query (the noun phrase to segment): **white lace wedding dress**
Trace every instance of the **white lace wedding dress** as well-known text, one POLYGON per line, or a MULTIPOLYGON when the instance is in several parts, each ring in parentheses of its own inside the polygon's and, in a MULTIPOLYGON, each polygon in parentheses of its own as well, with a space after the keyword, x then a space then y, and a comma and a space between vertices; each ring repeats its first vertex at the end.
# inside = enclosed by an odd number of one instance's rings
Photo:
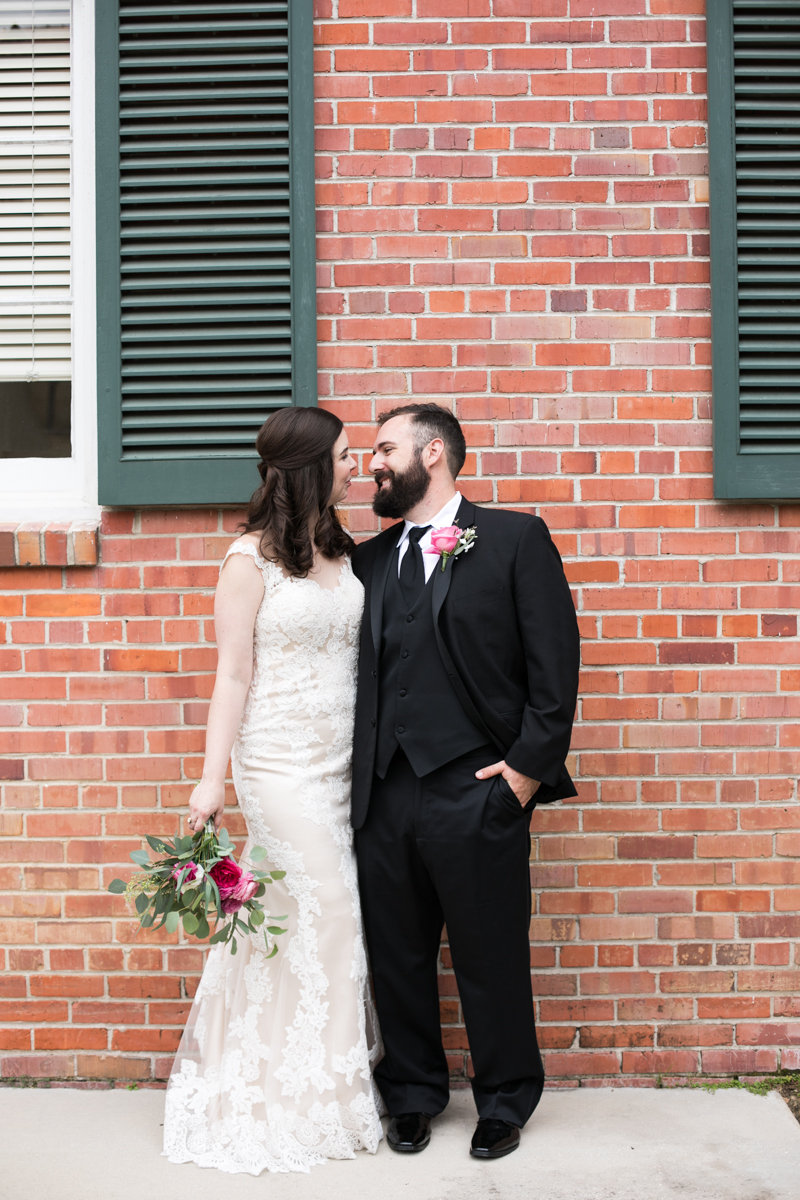
POLYGON ((380 1054, 369 989, 349 813, 352 740, 358 641, 364 591, 346 560, 335 592, 307 579, 287 579, 278 565, 263 560, 253 545, 240 540, 227 552, 250 555, 263 574, 265 592, 256 618, 252 683, 232 757, 235 788, 249 834, 243 857, 252 844, 267 848, 269 868, 286 871, 286 878, 268 888, 262 903, 274 915, 288 914, 275 957, 268 960, 263 932, 239 938, 235 957, 226 946, 212 946, 168 1085, 164 1126, 164 1154, 174 1163, 190 1162, 232 1173, 306 1171, 329 1158, 353 1158, 359 1148, 375 1153, 382 1134, 371 1066, 380 1054))

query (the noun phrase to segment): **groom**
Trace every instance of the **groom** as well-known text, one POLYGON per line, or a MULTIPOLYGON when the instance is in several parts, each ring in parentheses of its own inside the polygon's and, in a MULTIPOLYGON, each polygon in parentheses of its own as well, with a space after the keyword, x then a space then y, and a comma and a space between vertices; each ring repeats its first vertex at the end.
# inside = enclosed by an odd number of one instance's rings
POLYGON ((378 488, 372 506, 379 517, 405 519, 356 549, 353 569, 366 588, 356 712, 352 811, 365 929, 385 1053, 374 1074, 390 1114, 389 1145, 401 1153, 424 1150, 430 1139, 430 1122, 449 1102, 448 1066, 440 1031, 437 961, 442 927, 446 926, 474 1069, 472 1087, 479 1118, 470 1151, 475 1157, 494 1158, 512 1152, 542 1093, 544 1074, 536 1037, 530 971, 529 819, 533 806, 577 794, 565 767, 577 694, 579 632, 560 558, 541 519, 519 513, 479 508, 462 498, 454 484, 467 456, 463 431, 452 413, 434 404, 419 403, 395 409, 382 416, 370 468, 378 488), (469 548, 444 558, 432 551, 432 532, 456 524, 471 533, 469 548))

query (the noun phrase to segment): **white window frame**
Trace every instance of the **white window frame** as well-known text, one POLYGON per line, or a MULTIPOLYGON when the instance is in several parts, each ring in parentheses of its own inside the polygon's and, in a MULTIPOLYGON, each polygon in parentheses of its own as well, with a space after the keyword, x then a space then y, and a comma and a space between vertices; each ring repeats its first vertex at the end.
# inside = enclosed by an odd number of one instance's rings
POLYGON ((0 522, 89 520, 99 518, 97 466, 95 179, 94 0, 72 0, 71 47, 71 105, 72 159, 71 182, 72 371, 71 458, 0 459, 0 522))

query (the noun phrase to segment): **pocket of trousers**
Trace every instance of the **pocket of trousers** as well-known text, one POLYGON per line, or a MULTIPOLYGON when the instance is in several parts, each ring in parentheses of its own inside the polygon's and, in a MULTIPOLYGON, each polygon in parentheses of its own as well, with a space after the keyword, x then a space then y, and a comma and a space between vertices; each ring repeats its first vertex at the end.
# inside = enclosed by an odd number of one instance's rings
POLYGON ((525 812, 524 807, 519 800, 511 787, 502 775, 497 775, 497 791, 506 804, 512 807, 516 811, 520 813, 525 812))

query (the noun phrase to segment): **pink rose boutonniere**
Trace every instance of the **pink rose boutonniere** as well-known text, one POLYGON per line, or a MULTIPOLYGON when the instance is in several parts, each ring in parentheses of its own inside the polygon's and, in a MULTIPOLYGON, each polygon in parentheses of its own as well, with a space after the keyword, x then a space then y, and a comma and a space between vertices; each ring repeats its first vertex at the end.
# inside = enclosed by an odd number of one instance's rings
POLYGON ((440 556, 442 561, 442 572, 446 569, 447 562, 450 557, 456 557, 472 548, 477 538, 477 531, 475 526, 462 530, 457 524, 452 526, 439 528, 431 532, 431 547, 424 552, 440 556))

